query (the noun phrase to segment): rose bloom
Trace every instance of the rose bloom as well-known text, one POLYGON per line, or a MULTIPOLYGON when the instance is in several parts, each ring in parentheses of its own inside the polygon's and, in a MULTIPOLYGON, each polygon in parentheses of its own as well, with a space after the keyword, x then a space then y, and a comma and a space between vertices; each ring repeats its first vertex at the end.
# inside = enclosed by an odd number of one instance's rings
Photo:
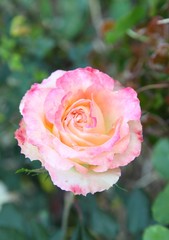
POLYGON ((14 133, 23 154, 32 160, 39 160, 44 168, 48 171, 53 183, 64 190, 73 192, 75 194, 83 194, 99 192, 109 188, 118 181, 121 172, 119 167, 124 166, 133 160, 140 154, 142 138, 142 127, 140 123, 141 110, 138 98, 136 92, 130 87, 124 88, 116 81, 107 75, 97 70, 89 67, 68 71, 57 70, 40 84, 35 83, 27 92, 23 98, 20 105, 20 111, 23 117, 20 123, 20 128, 14 133))

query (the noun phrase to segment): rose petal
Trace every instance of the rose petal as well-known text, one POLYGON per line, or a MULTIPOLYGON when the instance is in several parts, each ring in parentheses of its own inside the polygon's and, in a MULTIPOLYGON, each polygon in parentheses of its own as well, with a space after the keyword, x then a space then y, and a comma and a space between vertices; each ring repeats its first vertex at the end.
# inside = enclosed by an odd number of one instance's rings
POLYGON ((80 161, 85 162, 88 164, 91 164, 96 165, 101 161, 103 160, 98 160, 97 162, 97 157, 103 153, 107 153, 107 152, 111 151, 113 155, 113 153, 112 150, 114 145, 119 139, 120 135, 120 131, 121 119, 119 119, 114 125, 114 133, 112 137, 106 142, 103 144, 98 146, 88 147, 87 148, 85 147, 77 146, 73 147, 73 148, 68 146, 61 142, 58 138, 54 138, 53 141, 53 143, 54 147, 62 158, 80 159, 80 161))
POLYGON ((110 91, 99 91, 97 88, 97 91, 91 90, 93 93, 93 97, 96 103, 99 107, 101 110, 105 120, 105 125, 108 132, 111 128, 113 122, 114 122, 121 117, 123 117, 123 121, 126 123, 131 120, 139 120, 141 115, 141 111, 139 101, 137 97, 137 93, 131 88, 124 88, 117 91, 112 92, 110 91))
POLYGON ((61 170, 68 170, 74 165, 71 160, 67 159, 65 159, 61 158, 57 152, 49 146, 45 144, 44 145, 40 144, 38 148, 41 156, 45 156, 43 163, 43 164, 46 168, 47 165, 49 169, 50 168, 61 170))
POLYGON ((143 141, 142 134, 142 127, 140 122, 138 121, 131 121, 129 122, 130 136, 130 140, 127 149, 121 154, 115 154, 114 157, 112 167, 115 168, 120 166, 124 166, 126 165, 140 155, 141 149, 141 142, 143 141))
POLYGON ((60 187, 62 189, 67 191, 71 191, 76 195, 81 194, 86 196, 86 194, 90 193, 101 192, 101 191, 109 189, 111 186, 117 182, 119 178, 121 173, 119 168, 100 173, 93 172, 91 171, 83 174, 78 172, 74 169, 73 168, 67 171, 63 171, 54 169, 47 166, 45 166, 46 168, 49 172, 53 183, 60 187))
POLYGON ((56 83, 58 79, 59 78, 63 76, 66 72, 62 70, 58 70, 54 72, 48 77, 49 78, 43 80, 41 84, 41 87, 48 88, 52 88, 56 87, 56 83))
MULTIPOLYGON (((43 110, 48 121, 54 124, 56 124, 55 123, 56 111, 57 113, 60 109, 59 108, 61 105, 62 99, 68 94, 65 94, 64 90, 55 88, 49 91, 48 94, 45 99, 44 106, 44 110, 43 110)), ((61 116, 60 116, 59 117, 61 122, 61 116)), ((61 115, 61 112, 60 114, 61 115)))
POLYGON ((77 70, 68 71, 60 78, 59 78, 57 82, 57 86, 63 88, 66 92, 68 91, 75 92, 79 89, 83 90, 84 91, 89 87, 94 84, 97 86, 98 85, 100 85, 106 89, 113 90, 114 86, 114 82, 112 78, 111 78, 106 74, 99 71, 100 70, 92 69, 91 67, 87 67, 83 69, 81 68, 75 69, 77 70), (71 82, 70 80, 71 78, 71 82))
POLYGON ((43 161, 36 146, 33 146, 30 142, 29 144, 29 140, 27 138, 25 128, 25 124, 23 118, 20 122, 20 128, 17 130, 16 130, 15 134, 15 138, 18 140, 18 144, 21 148, 21 153, 25 154, 25 156, 31 160, 39 160, 43 162, 43 161))
POLYGON ((75 141, 77 146, 83 146, 81 147, 90 146, 97 146, 102 144, 109 140, 110 137, 106 135, 97 133, 93 133, 81 131, 75 127, 72 123, 70 123, 68 129, 66 131, 67 134, 71 137, 73 141, 75 141))

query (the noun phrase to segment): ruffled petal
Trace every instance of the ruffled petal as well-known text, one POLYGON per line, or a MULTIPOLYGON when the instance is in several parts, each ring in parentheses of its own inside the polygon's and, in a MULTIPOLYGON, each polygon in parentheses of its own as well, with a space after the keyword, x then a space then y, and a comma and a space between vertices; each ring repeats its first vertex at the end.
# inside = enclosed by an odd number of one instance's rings
POLYGON ((62 77, 58 79, 57 84, 57 86, 63 88, 66 92, 69 91, 76 92, 77 89, 80 89, 84 91, 89 87, 94 84, 97 86, 98 85, 100 85, 105 89, 113 90, 114 86, 114 80, 107 75, 108 74, 103 73, 96 69, 94 69, 90 67, 85 67, 87 68, 79 68, 75 70, 69 71, 66 72, 62 77), (71 78, 71 82, 70 80, 71 78))
POLYGON ((124 122, 126 123, 131 120, 139 120, 141 115, 140 103, 137 97, 137 93, 131 88, 127 88, 120 89, 117 91, 102 91, 98 89, 97 90, 97 91, 92 90, 94 100, 101 110, 105 120, 105 125, 108 132, 111 128, 112 124, 113 123, 122 116, 124 122))
POLYGON ((58 71, 53 72, 48 78, 43 80, 41 84, 41 87, 48 88, 55 88, 56 86, 56 84, 57 80, 65 74, 65 71, 61 70, 56 70, 58 71))
POLYGON ((140 122, 138 121, 130 121, 129 124, 130 140, 126 150, 124 152, 115 154, 114 157, 112 167, 115 168, 120 166, 124 166, 126 165, 140 155, 141 149, 141 144, 143 140, 142 133, 142 126, 140 122))
POLYGON ((117 182, 119 178, 121 173, 119 168, 114 169, 106 171, 106 172, 97 173, 92 171, 88 171, 86 174, 84 171, 84 173, 76 171, 77 170, 73 168, 67 171, 63 171, 51 168, 45 165, 46 169, 48 170, 52 180, 54 184, 61 188, 63 190, 70 191, 77 195, 81 194, 85 196, 89 193, 101 192, 101 191, 109 189, 112 186, 117 182))
POLYGON ((28 140, 26 135, 25 124, 23 118, 20 122, 20 127, 19 129, 15 131, 15 138, 17 139, 18 143, 18 144, 21 148, 21 153, 22 153, 28 158, 31 160, 40 160, 43 164, 43 161, 37 147, 31 144, 28 140))

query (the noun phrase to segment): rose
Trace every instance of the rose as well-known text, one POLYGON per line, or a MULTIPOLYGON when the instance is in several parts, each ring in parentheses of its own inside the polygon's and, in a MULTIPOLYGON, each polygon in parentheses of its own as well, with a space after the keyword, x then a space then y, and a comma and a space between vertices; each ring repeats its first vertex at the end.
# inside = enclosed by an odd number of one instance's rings
POLYGON ((47 169, 54 184, 64 190, 71 191, 75 194, 83 194, 99 192, 109 188, 119 179, 120 173, 120 167, 126 165, 137 157, 140 153, 142 138, 142 128, 140 122, 141 111, 136 92, 130 87, 124 88, 116 81, 98 70, 89 67, 68 71, 64 71, 58 70, 40 84, 35 83, 22 99, 20 106, 20 111, 23 117, 20 123, 20 128, 16 131, 15 136, 23 154, 32 160, 40 160, 43 166, 47 169))

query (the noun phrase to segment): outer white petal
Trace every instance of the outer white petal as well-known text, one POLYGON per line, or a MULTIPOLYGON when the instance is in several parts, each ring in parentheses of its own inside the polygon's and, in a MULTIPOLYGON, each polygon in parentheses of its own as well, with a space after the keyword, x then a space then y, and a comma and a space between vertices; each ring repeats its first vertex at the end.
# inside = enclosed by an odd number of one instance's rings
POLYGON ((51 88, 56 87, 56 85, 57 79, 58 79, 64 75, 65 73, 66 72, 62 70, 58 70, 54 72, 46 79, 45 78, 41 84, 41 87, 47 88, 51 88))
POLYGON ((49 173, 54 184, 61 188, 63 190, 70 191, 77 195, 81 194, 86 196, 86 194, 91 193, 100 192, 108 189, 115 184, 118 180, 121 174, 121 172, 119 168, 114 169, 106 171, 106 172, 97 173, 92 171, 88 171, 88 172, 83 174, 78 172, 73 168, 69 169, 71 170, 65 171, 57 170, 53 168, 48 169, 47 166, 45 166, 49 173))

